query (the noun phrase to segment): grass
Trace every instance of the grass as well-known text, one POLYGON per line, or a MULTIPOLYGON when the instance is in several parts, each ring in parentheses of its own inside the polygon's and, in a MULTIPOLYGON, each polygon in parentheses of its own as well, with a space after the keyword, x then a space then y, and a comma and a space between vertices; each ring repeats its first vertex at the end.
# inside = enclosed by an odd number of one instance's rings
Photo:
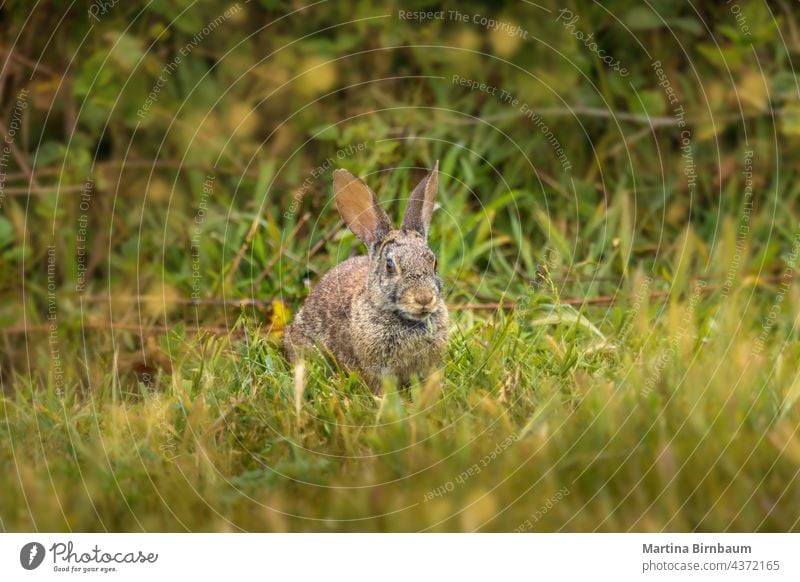
MULTIPOLYGON (((455 316, 452 340, 442 373, 400 395, 388 385, 384 397, 374 398, 356 377, 338 374, 323 362, 311 362, 298 413, 293 375, 273 341, 242 318, 230 336, 185 335, 179 327, 165 335, 156 350, 172 369, 158 371, 149 383, 136 382, 122 370, 120 349, 92 369, 87 383, 67 383, 60 395, 51 376, 32 384, 17 376, 14 394, 2 400, 2 467, 7 479, 0 512, 6 529, 83 530, 473 531, 762 530, 797 530, 800 510, 796 492, 800 454, 796 340, 768 342, 763 351, 754 352, 765 301, 754 285, 740 288, 724 300, 689 281, 666 299, 647 299, 659 285, 634 272, 612 308, 586 308, 582 314, 559 302, 558 289, 548 276, 515 312, 497 311, 486 317, 467 311, 455 316)), ((80 374, 84 353, 63 354, 67 377, 80 374)), ((783 308, 796 313, 797 289, 793 287, 783 308)))
MULTIPOLYGON (((580 24, 631 72, 622 79, 561 26, 524 3, 509 4, 491 15, 523 26, 537 42, 507 38, 467 23, 401 23, 382 7, 361 4, 356 25, 348 9, 325 5, 259 29, 279 15, 265 3, 249 2, 183 59, 143 120, 135 113, 175 53, 222 10, 209 1, 176 21, 120 4, 98 23, 39 10, 25 26, 28 8, 9 9, 9 24, 25 57, 9 64, 5 95, 31 90, 0 205, 0 356, 0 531, 629 531, 797 531, 800 527, 800 350, 798 282, 800 183, 796 161, 800 100, 791 58, 797 27, 790 14, 773 14, 765 3, 739 2, 753 35, 745 40, 727 7, 659 6, 666 21, 620 3, 573 3, 580 24), (301 386, 279 350, 280 332, 320 275, 361 248, 330 205, 330 173, 339 165, 366 179, 393 216, 399 216, 410 187, 440 159, 440 203, 430 231, 452 312, 452 338, 440 372, 400 395, 390 384, 381 398, 325 361, 310 361, 301 386), (568 172, 539 126, 504 101, 452 82, 453 73, 506 89, 538 113, 566 152, 568 172), (657 58, 687 116, 681 128, 651 62, 657 58), (40 47, 44 30, 54 30, 54 42, 40 47), (682 129, 691 133, 688 163, 682 129), (55 89, 51 76, 71 81, 55 89)), ((467 2, 447 8, 489 16, 487 5, 467 2)))

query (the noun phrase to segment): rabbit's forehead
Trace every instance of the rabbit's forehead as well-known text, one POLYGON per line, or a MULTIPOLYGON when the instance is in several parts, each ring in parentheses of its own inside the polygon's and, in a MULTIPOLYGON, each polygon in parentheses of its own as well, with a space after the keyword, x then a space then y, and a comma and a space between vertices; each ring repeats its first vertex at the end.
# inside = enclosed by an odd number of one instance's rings
POLYGON ((392 230, 383 238, 382 245, 410 243, 413 244, 422 244, 422 246, 427 246, 421 234, 415 230, 403 229, 395 229, 397 230, 392 230))
POLYGON ((403 263, 412 263, 416 261, 423 263, 430 261, 434 255, 421 235, 414 231, 397 230, 390 233, 382 242, 382 246, 387 256, 398 259, 403 263))

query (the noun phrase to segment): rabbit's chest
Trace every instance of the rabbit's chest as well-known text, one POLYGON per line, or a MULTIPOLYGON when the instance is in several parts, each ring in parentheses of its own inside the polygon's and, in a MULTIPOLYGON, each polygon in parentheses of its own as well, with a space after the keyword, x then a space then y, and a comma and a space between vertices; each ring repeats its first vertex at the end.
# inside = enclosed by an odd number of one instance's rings
POLYGON ((403 377, 424 371, 437 364, 441 357, 445 346, 447 334, 447 313, 438 313, 427 321, 398 325, 397 321, 386 322, 378 320, 371 321, 369 325, 360 326, 358 335, 359 339, 357 349, 362 363, 380 371, 380 375, 391 375, 403 377))

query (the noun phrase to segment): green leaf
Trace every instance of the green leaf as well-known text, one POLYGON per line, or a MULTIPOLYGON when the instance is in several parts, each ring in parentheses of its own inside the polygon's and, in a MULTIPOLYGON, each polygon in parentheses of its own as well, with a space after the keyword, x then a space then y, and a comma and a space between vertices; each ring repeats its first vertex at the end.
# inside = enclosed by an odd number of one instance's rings
POLYGON ((14 242, 14 233, 12 224, 4 217, 0 215, 0 249, 14 242))
POLYGON ((666 104, 662 92, 655 90, 638 91, 638 95, 632 94, 630 98, 630 108, 632 112, 650 116, 656 116, 663 115, 666 111, 666 104))
POLYGON ((793 104, 786 107, 784 114, 781 118, 780 129, 781 127, 781 133, 787 136, 800 136, 800 105, 793 104))
POLYGON ((682 30, 692 35, 699 36, 703 34, 704 30, 700 22, 694 18, 686 17, 680 17, 678 18, 673 18, 667 19, 667 23, 670 27, 682 30))
POLYGON ((631 30, 650 30, 660 28, 665 26, 665 22, 648 7, 638 6, 630 10, 622 20, 631 30))
POLYGON ((106 41, 110 43, 110 61, 117 64, 123 70, 127 72, 131 71, 140 62, 143 57, 142 44, 140 40, 133 36, 124 32, 110 31, 103 36, 105 36, 106 41))

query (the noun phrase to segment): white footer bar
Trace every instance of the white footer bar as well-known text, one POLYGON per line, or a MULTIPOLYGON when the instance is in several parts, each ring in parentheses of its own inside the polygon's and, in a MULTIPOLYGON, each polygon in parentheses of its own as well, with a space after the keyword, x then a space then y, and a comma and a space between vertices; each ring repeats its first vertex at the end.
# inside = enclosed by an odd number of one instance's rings
POLYGON ((0 580, 48 580, 52 579, 138 581, 155 576, 154 580, 165 580, 167 576, 197 576, 201 579, 259 575, 268 580, 305 580, 390 582, 432 580, 577 580, 579 576, 589 580, 705 580, 800 581, 800 534, 1 534, 0 539, 0 580))

